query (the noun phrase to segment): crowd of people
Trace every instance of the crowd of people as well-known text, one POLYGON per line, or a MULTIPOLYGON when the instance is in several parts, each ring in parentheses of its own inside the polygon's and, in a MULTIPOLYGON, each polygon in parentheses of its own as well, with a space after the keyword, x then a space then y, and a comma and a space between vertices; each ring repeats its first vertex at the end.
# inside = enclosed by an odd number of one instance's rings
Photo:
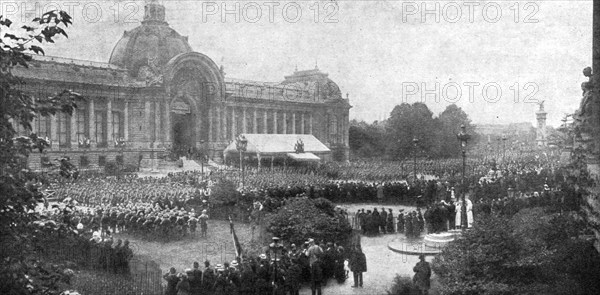
POLYGON ((194 262, 192 267, 178 273, 176 269, 172 267, 163 277, 167 284, 166 295, 174 295, 187 294, 191 295, 210 294, 238 294, 242 295, 283 294, 298 295, 302 284, 309 284, 313 294, 321 294, 323 286, 333 279, 339 283, 343 283, 349 276, 349 272, 353 273, 353 287, 363 287, 362 273, 367 271, 366 257, 358 244, 347 250, 333 242, 324 243, 310 239, 300 246, 292 244, 285 248, 276 236, 266 252, 255 257, 245 257, 214 266, 209 261, 205 261, 203 269, 198 262, 194 262))
POLYGON ((40 249, 43 254, 49 251, 64 250, 59 253, 53 253, 66 260, 72 261, 76 261, 94 268, 117 274, 130 275, 130 269, 129 264, 134 255, 128 239, 113 238, 114 228, 106 222, 102 223, 99 219, 98 223, 88 218, 82 218, 87 210, 68 203, 54 204, 51 208, 40 208, 40 214, 50 218, 52 220, 60 222, 75 230, 72 234, 46 243, 51 244, 59 244, 40 249))
MULTIPOLYGON (((350 164, 330 163, 316 168, 292 167, 247 171, 242 184, 240 171, 216 170, 207 175, 192 171, 169 174, 163 177, 140 177, 129 175, 114 177, 97 176, 65 181, 56 179, 48 190, 55 198, 78 204, 70 214, 63 216, 65 222, 82 229, 102 233, 91 238, 89 249, 96 252, 94 263, 100 268, 117 273, 128 273, 128 266, 124 263, 131 254, 128 243, 110 238, 110 233, 125 233, 146 239, 172 240, 196 235, 199 227, 201 236, 206 237, 209 215, 214 218, 219 208, 213 204, 234 207, 245 214, 241 220, 248 220, 256 202, 267 212, 274 212, 282 205, 284 200, 301 195, 311 198, 325 198, 337 203, 378 203, 384 207, 356 211, 354 225, 365 235, 402 233, 410 238, 416 238, 426 233, 437 233, 461 226, 462 193, 469 195, 465 204, 467 225, 472 226, 473 212, 507 214, 528 206, 544 204, 561 204, 572 207, 559 184, 564 182, 563 172, 554 166, 552 157, 526 157, 496 162, 486 158, 476 158, 469 161, 465 181, 470 187, 460 186, 462 163, 455 159, 431 161, 422 159, 416 168, 419 178, 409 177, 414 168, 409 162, 383 163, 358 162, 350 164), (418 207, 410 212, 395 211, 383 205, 391 203, 418 207), (227 182, 240 185, 228 191, 227 201, 220 199, 221 185, 227 182)), ((343 283, 349 276, 349 271, 354 271, 354 286, 362 287, 362 272, 366 271, 366 259, 358 245, 346 249, 334 243, 312 241, 301 245, 290 245, 278 254, 268 251, 264 254, 214 266, 207 261, 202 269, 197 262, 194 267, 178 274, 175 269, 164 275, 168 294, 296 294, 302 283, 309 283, 315 294, 331 278, 343 283)))

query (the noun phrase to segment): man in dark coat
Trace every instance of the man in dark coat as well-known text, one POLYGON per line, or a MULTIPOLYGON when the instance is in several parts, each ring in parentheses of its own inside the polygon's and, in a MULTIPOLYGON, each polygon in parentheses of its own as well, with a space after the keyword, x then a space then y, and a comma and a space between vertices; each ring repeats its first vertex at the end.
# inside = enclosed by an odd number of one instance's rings
POLYGON ((292 262, 289 268, 288 269, 288 274, 286 278, 286 284, 290 294, 293 295, 299 295, 299 290, 301 286, 302 272, 299 261, 295 258, 292 258, 292 262))
POLYGON ((430 288, 431 269, 429 263, 425 261, 425 255, 420 255, 419 257, 420 261, 416 264, 413 270, 415 274, 413 278, 413 282, 419 290, 421 295, 427 295, 430 288))
POLYGON ((363 287, 363 278, 362 273, 367 271, 367 266, 366 257, 359 246, 355 246, 350 257, 349 265, 350 269, 353 273, 353 278, 354 284, 352 287, 356 288, 357 287, 363 287))
POLYGON ((311 265, 311 291, 312 295, 321 295, 322 293, 321 285, 324 278, 323 279, 323 274, 321 264, 322 263, 318 260, 311 265))
POLYGON ((389 211, 389 213, 387 215, 386 225, 388 234, 389 233, 393 233, 395 232, 395 228, 394 219, 395 221, 393 214, 392 209, 388 209, 389 211))
POLYGON ((447 208, 448 213, 449 229, 451 230, 456 228, 455 222, 456 214, 456 205, 455 205, 453 200, 452 200, 448 203, 447 208))
POLYGON ((193 266, 192 272, 188 277, 190 286, 190 290, 192 295, 200 295, 202 291, 202 272, 199 268, 199 263, 194 261, 193 266))
POLYGON ((376 208, 374 208, 372 215, 372 233, 374 234, 378 234, 379 232, 380 215, 376 208))
POLYGON ((384 210, 386 209, 382 207, 382 209, 380 213, 380 219, 379 226, 381 233, 385 234, 387 233, 386 226, 387 216, 387 212, 384 210))
POLYGON ((256 294, 256 283, 257 277, 255 273, 250 265, 246 263, 245 263, 243 264, 242 265, 242 271, 240 275, 240 279, 241 283, 239 294, 242 295, 252 295, 256 294))
POLYGON ((177 284, 179 283, 180 279, 177 275, 176 273, 176 269, 173 267, 171 267, 169 273, 164 274, 163 277, 167 282, 167 287, 165 291, 165 295, 177 295, 177 284))
POLYGON ((404 214, 401 209, 401 211, 398 214, 398 220, 397 231, 401 233, 404 233, 405 231, 405 218, 404 214))
POLYGON ((411 238, 414 236, 413 229, 413 221, 412 214, 410 213, 408 213, 405 220, 405 234, 407 238, 411 238))

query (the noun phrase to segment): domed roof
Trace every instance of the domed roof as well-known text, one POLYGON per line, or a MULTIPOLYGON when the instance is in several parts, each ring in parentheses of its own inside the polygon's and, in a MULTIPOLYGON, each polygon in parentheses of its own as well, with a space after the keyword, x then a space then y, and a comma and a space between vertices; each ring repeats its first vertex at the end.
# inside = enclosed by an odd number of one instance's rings
POLYGON ((132 76, 137 76, 140 67, 145 66, 161 68, 172 58, 182 53, 192 52, 192 49, 188 43, 187 37, 180 35, 165 22, 165 7, 155 2, 151 2, 145 5, 145 16, 142 25, 130 31, 125 31, 123 36, 117 43, 112 52, 109 63, 129 70, 132 76))
POLYGON ((332 80, 328 78, 328 74, 322 72, 317 68, 311 70, 295 71, 291 76, 285 76, 285 80, 280 84, 287 85, 295 85, 299 89, 307 88, 317 93, 318 97, 322 100, 333 100, 342 99, 342 95, 339 86, 332 80))

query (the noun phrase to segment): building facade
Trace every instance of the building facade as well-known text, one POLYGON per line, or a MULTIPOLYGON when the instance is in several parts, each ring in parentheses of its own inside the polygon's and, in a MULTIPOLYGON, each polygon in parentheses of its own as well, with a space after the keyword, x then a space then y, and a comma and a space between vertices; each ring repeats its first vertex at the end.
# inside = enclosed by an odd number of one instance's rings
POLYGON ((69 156, 74 164, 81 166, 101 166, 110 161, 156 167, 167 151, 185 151, 194 148, 202 151, 218 163, 227 145, 240 133, 275 134, 312 134, 332 150, 333 160, 347 160, 349 152, 348 134, 350 106, 348 96, 344 98, 337 84, 317 68, 293 73, 276 83, 239 80, 226 77, 223 69, 207 56, 192 50, 186 37, 178 34, 165 20, 165 7, 159 3, 150 2, 145 5, 144 21, 137 28, 125 32, 114 48, 108 63, 102 63, 53 57, 35 57, 28 69, 18 68, 13 72, 25 80, 24 90, 38 97, 47 97, 64 89, 70 89, 83 95, 86 99, 71 116, 60 114, 55 116, 35 118, 32 130, 41 137, 47 137, 53 143, 45 154, 33 154, 29 160, 30 167, 34 168, 60 156, 69 156))

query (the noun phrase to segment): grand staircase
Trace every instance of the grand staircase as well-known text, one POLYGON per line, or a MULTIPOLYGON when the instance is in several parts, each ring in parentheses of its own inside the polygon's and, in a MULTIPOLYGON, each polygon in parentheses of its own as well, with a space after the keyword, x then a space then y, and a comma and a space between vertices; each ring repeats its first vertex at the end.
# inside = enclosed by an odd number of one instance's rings
POLYGON ((211 160, 208 161, 208 163, 204 163, 204 166, 195 160, 187 159, 186 157, 182 157, 178 160, 172 161, 162 159, 158 159, 154 160, 150 159, 143 160, 140 164, 140 172, 149 173, 167 173, 172 172, 195 171, 203 171, 206 173, 211 170, 218 169, 222 166, 211 160))

